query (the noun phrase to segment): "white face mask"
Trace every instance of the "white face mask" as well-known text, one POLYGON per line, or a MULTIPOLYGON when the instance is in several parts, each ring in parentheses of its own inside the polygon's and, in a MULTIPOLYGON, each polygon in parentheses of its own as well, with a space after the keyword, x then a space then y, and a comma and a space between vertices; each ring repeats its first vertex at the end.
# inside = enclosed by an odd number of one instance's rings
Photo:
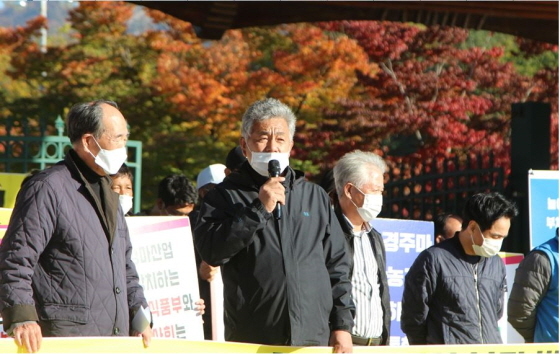
POLYGON ((268 165, 269 161, 274 160, 279 160, 280 170, 283 172, 289 165, 289 153, 276 153, 256 152, 252 152, 247 145, 247 149, 251 152, 251 157, 250 164, 253 169, 257 172, 263 176, 267 177, 269 176, 268 169, 268 165))
POLYGON ((124 195, 119 195, 119 202, 125 215, 129 212, 133 205, 133 198, 132 196, 124 195))
POLYGON ((351 199, 351 202, 357 207, 357 211, 364 222, 368 222, 376 218, 382 209, 383 202, 383 198, 381 194, 369 194, 363 193, 360 189, 355 186, 352 186, 357 190, 364 195, 364 199, 362 207, 358 207, 351 199))
POLYGON ((122 165, 127 159, 127 152, 126 147, 110 150, 102 149, 99 145, 95 138, 94 139, 100 150, 97 156, 94 156, 90 151, 90 153, 95 159, 95 163, 99 166, 104 170, 106 174, 116 174, 122 165))
POLYGON ((483 242, 481 246, 476 245, 474 242, 473 236, 471 233, 471 240, 473 243, 473 250, 476 255, 484 257, 491 257, 496 255, 500 250, 503 242, 503 238, 497 239, 489 238, 485 238, 482 233, 479 226, 478 228, 483 238, 483 242))

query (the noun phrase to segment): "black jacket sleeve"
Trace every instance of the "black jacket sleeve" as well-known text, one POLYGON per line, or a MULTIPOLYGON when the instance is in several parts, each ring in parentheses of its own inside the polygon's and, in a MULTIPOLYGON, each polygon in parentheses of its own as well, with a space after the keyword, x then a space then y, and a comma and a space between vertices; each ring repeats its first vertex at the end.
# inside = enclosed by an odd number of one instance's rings
POLYGON ((252 237, 266 226, 266 221, 271 218, 272 214, 268 213, 257 197, 249 206, 237 207, 232 203, 226 191, 216 188, 207 194, 202 204, 194 233, 195 243, 202 259, 210 265, 215 266, 221 266, 252 242, 252 237))
POLYGON ((346 242, 344 234, 338 221, 333 211, 331 209, 330 218, 330 226, 323 242, 326 261, 326 266, 330 277, 333 296, 333 308, 330 315, 330 322, 331 330, 344 330, 350 332, 354 324, 355 306, 351 296, 352 285, 349 274, 350 272, 350 259, 346 251, 346 242))

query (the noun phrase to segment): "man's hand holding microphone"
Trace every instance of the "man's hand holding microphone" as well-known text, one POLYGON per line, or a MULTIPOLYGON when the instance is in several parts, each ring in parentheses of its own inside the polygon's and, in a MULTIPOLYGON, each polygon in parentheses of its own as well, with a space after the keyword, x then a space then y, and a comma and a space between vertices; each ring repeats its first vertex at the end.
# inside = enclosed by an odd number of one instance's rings
POLYGON ((261 186, 259 193, 259 198, 267 211, 274 214, 275 219, 281 219, 282 213, 281 205, 285 205, 285 189, 282 183, 286 178, 280 176, 280 163, 276 160, 270 160, 268 166, 268 170, 270 179, 261 186))

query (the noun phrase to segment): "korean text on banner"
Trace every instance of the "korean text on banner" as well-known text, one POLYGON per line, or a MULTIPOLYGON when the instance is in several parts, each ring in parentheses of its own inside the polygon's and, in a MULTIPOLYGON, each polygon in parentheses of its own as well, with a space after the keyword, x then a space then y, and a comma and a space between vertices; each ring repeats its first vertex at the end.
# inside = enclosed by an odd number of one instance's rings
POLYGON ((153 329, 155 337, 164 338, 179 338, 193 340, 203 340, 202 316, 196 316, 195 301, 200 298, 199 293, 193 242, 190 224, 188 217, 160 217, 149 216, 145 217, 126 217, 133 246, 132 258, 137 268, 140 280, 153 317, 154 324, 153 329))
POLYGON ((433 245, 434 235, 434 229, 433 222, 408 220, 386 219, 377 218, 371 221, 371 225, 382 235, 386 251, 386 270, 389 288, 391 308, 391 330, 390 345, 395 346, 408 345, 408 341, 405 335, 400 328, 400 322, 402 303, 402 296, 404 288, 404 278, 410 267, 418 255, 425 249, 433 245))

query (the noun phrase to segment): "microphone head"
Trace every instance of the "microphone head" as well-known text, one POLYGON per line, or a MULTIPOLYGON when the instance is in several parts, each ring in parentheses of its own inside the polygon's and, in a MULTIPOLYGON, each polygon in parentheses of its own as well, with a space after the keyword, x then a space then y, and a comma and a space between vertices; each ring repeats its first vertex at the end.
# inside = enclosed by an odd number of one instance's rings
POLYGON ((269 174, 271 177, 275 177, 280 176, 281 172, 280 164, 278 160, 270 160, 268 164, 268 170, 269 174))

